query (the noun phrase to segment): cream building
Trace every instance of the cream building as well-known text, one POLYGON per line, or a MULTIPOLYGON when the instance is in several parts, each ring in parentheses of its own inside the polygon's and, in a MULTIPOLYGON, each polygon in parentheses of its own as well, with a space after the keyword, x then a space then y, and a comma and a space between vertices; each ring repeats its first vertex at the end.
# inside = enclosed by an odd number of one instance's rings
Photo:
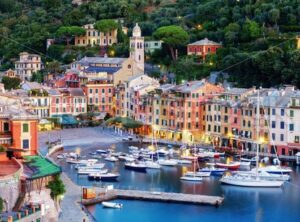
POLYGON ((104 79, 112 80, 115 86, 124 82, 128 80, 131 76, 139 75, 144 73, 144 39, 141 35, 141 30, 137 23, 133 30, 133 35, 130 39, 130 58, 104 57, 85 57, 80 60, 75 62, 71 64, 71 71, 78 72, 80 76, 89 79, 87 80, 104 79))
POLYGON ((20 57, 19 61, 16 62, 15 65, 16 74, 23 80, 30 80, 32 76, 32 74, 42 69, 42 64, 40 55, 36 54, 30 54, 26 52, 22 52, 21 54, 20 52, 20 57))

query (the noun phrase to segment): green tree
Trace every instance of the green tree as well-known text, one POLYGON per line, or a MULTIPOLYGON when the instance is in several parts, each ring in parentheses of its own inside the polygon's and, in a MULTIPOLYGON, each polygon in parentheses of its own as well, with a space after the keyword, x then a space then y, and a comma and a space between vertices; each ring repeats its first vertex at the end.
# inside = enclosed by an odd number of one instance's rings
POLYGON ((5 76, 2 79, 2 83, 3 83, 6 90, 16 89, 20 87, 21 79, 16 77, 12 78, 5 76))
POLYGON ((61 71, 60 63, 56 60, 54 61, 48 62, 46 65, 47 72, 48 71, 51 73, 57 73, 61 71))
POLYGON ((64 37, 66 41, 67 45, 69 45, 69 43, 72 37, 83 35, 86 33, 85 29, 81 27, 77 26, 62 26, 57 30, 56 35, 60 37, 64 37))
POLYGON ((39 71, 34 73, 33 72, 31 79, 32 82, 35 82, 42 83, 44 79, 44 75, 43 72, 39 71))
POLYGON ((259 25, 254 21, 252 21, 247 18, 244 24, 243 25, 241 35, 242 40, 247 41, 251 40, 256 39, 260 36, 261 31, 259 25))
POLYGON ((102 19, 104 20, 97 21, 94 26, 96 30, 98 30, 100 32, 104 33, 106 37, 106 46, 110 45, 109 44, 108 40, 109 32, 110 32, 117 29, 118 28, 118 24, 115 20, 111 19, 102 19))
POLYGON ((235 43, 238 39, 239 38, 240 26, 236 23, 230 23, 229 25, 225 27, 224 32, 225 30, 225 38, 226 42, 231 43, 235 43))
POLYGON ((278 9, 274 8, 272 9, 268 12, 268 17, 270 21, 274 24, 277 24, 278 19, 279 21, 280 15, 280 11, 278 9))
POLYGON ((161 40, 166 44, 167 44, 171 53, 171 56, 172 58, 174 62, 177 58, 175 50, 180 46, 183 46, 187 44, 189 39, 189 37, 188 33, 179 26, 171 25, 172 26, 167 26, 161 27, 154 32, 154 35, 153 33, 154 38, 161 40))
MULTIPOLYGON (((0 196, 0 214, 3 212, 4 208, 4 202, 2 198, 0 196)), ((0 217, 1 219, 1 215, 0 217)))
POLYGON ((61 180, 59 175, 56 175, 54 178, 54 180, 49 182, 47 186, 50 190, 51 191, 50 194, 52 198, 55 202, 57 204, 58 204, 59 198, 62 195, 66 192, 65 187, 65 186, 62 180, 61 180))

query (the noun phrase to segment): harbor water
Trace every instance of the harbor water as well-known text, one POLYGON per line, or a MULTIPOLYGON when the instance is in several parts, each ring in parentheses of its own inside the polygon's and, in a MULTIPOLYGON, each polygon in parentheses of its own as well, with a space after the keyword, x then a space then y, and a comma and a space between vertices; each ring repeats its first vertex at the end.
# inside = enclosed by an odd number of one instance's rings
MULTIPOLYGON (((212 206, 203 206, 171 203, 151 202, 127 200, 114 200, 123 204, 123 209, 111 209, 103 208, 101 204, 94 205, 87 208, 96 221, 102 222, 112 222, 116 221, 129 222, 141 222, 153 221, 157 222, 166 220, 174 222, 189 221, 223 221, 221 222, 247 221, 251 222, 256 221, 284 221, 295 222, 300 220, 300 167, 293 167, 294 171, 291 175, 292 179, 281 188, 246 188, 221 185, 219 181, 220 177, 213 177, 203 178, 203 181, 199 183, 185 181, 181 181, 180 178, 187 170, 192 170, 189 166, 164 167, 160 170, 151 169, 144 173, 131 171, 124 168, 124 163, 120 161, 115 163, 105 162, 110 172, 121 173, 118 182, 99 182, 89 181, 86 175, 77 175, 74 165, 66 163, 64 160, 58 160, 64 170, 73 181, 81 186, 101 186, 112 185, 116 188, 125 189, 147 190, 165 192, 178 192, 195 194, 214 195, 224 195, 225 199, 223 205, 217 208, 212 206)), ((112 147, 108 145, 94 144, 92 145, 66 147, 64 151, 76 151, 81 153, 81 155, 91 158, 87 153, 100 149, 112 147)), ((117 152, 128 152, 129 143, 116 143, 112 148, 117 152)))

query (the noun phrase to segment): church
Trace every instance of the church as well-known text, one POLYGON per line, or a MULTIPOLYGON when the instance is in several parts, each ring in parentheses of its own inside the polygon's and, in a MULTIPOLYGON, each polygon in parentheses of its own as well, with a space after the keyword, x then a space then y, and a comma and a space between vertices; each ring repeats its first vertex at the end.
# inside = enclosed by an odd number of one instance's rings
POLYGON ((129 46, 130 54, 129 58, 125 58, 109 57, 106 56, 102 57, 85 57, 78 61, 73 62, 71 65, 71 72, 78 73, 81 84, 84 84, 91 81, 103 80, 107 80, 113 83, 114 87, 128 80, 130 77, 142 74, 144 73, 144 37, 142 37, 141 29, 137 23, 133 29, 132 36, 130 39, 130 44, 129 46))

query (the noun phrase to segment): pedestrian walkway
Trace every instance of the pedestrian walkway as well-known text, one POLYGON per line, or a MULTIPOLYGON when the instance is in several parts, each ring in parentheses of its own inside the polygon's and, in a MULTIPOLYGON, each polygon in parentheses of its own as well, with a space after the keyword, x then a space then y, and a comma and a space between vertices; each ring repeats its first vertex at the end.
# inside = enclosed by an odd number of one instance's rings
POLYGON ((85 213, 79 203, 80 199, 81 191, 81 187, 73 183, 65 173, 61 173, 61 179, 62 179, 65 185, 66 192, 60 206, 63 210, 60 214, 58 220, 59 221, 64 222, 68 221, 81 222, 86 222, 93 221, 89 218, 90 216, 86 213, 85 213))

